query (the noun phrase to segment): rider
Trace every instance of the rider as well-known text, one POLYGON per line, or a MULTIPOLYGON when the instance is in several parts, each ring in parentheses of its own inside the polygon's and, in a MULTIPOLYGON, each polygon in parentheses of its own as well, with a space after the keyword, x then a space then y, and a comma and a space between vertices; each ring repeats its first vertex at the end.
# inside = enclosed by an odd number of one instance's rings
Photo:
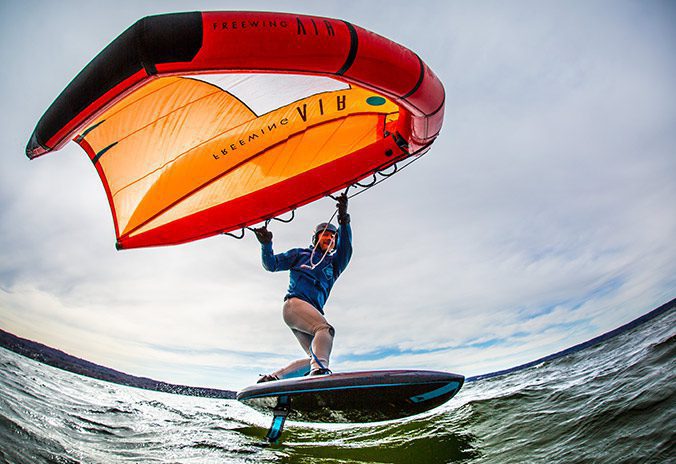
POLYGON ((297 248, 275 255, 272 246, 272 233, 264 226, 254 230, 261 245, 263 267, 270 272, 290 270, 290 282, 283 306, 283 318, 308 356, 293 362, 287 366, 260 378, 258 383, 303 375, 330 375, 329 362, 335 331, 325 318, 323 308, 334 283, 347 266, 352 254, 350 219, 347 209, 348 197, 344 192, 337 198, 338 218, 339 228, 329 223, 321 223, 315 227, 312 238, 312 245, 308 248, 297 248))

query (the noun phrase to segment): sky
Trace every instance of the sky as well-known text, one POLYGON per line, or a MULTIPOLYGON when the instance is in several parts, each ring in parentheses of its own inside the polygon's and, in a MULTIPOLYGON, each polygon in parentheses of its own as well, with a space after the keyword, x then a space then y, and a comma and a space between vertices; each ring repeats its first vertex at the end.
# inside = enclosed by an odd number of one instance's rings
MULTIPOLYGON (((445 126, 430 152, 411 166, 350 202, 355 251, 348 269, 335 285, 325 311, 336 332, 331 365, 334 371, 401 368, 445 370, 470 376, 515 366, 566 348, 613 329, 674 298, 676 286, 676 5, 668 1, 518 1, 411 2, 407 1, 181 1, 146 2, 126 1, 17 1, 0 2, 0 56, 5 67, 0 76, 0 328, 94 362, 133 374, 186 385, 239 389, 303 354, 280 315, 289 275, 263 271, 257 239, 251 233, 241 240, 220 236, 178 246, 117 251, 109 207, 97 174, 84 152, 75 144, 29 162, 24 149, 37 121, 63 88, 98 52, 135 21, 150 14, 200 10, 284 11, 345 19, 415 50, 440 78, 446 88, 445 126)), ((291 224, 272 223, 276 252, 309 244, 312 226, 331 217, 335 202, 326 198, 298 210, 291 224)))

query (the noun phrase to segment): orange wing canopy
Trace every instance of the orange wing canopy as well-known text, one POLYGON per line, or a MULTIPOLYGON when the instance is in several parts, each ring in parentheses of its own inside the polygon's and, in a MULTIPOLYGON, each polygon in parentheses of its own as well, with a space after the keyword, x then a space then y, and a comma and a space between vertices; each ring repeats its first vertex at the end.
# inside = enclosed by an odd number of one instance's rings
POLYGON ((73 138, 88 153, 105 187, 113 216, 119 249, 176 244, 238 229, 282 214, 352 184, 429 146, 438 134, 443 120, 444 91, 439 80, 415 53, 380 36, 343 21, 290 14, 240 12, 164 14, 140 20, 103 50, 69 85, 41 118, 26 148, 30 159, 57 149, 73 138))

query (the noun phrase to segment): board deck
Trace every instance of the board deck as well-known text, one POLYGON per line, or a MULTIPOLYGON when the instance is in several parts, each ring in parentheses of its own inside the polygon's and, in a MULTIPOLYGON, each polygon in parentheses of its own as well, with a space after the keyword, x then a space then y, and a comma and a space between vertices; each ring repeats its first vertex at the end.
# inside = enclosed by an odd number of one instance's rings
POLYGON ((262 412, 270 413, 283 404, 288 411, 289 420, 334 423, 354 423, 392 420, 417 414, 434 408, 450 400, 460 389, 465 381, 463 376, 446 372, 411 370, 385 370, 377 371, 354 372, 286 379, 252 385, 237 393, 237 400, 262 412))

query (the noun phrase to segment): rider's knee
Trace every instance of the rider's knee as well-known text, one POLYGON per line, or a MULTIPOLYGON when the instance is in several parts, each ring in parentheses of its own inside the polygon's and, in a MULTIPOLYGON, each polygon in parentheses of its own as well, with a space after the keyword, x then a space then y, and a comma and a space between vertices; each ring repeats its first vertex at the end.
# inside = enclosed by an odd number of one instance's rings
POLYGON ((328 324, 318 326, 315 330, 314 333, 315 336, 318 332, 324 331, 328 331, 329 335, 332 337, 336 336, 335 335, 335 328, 328 324))

